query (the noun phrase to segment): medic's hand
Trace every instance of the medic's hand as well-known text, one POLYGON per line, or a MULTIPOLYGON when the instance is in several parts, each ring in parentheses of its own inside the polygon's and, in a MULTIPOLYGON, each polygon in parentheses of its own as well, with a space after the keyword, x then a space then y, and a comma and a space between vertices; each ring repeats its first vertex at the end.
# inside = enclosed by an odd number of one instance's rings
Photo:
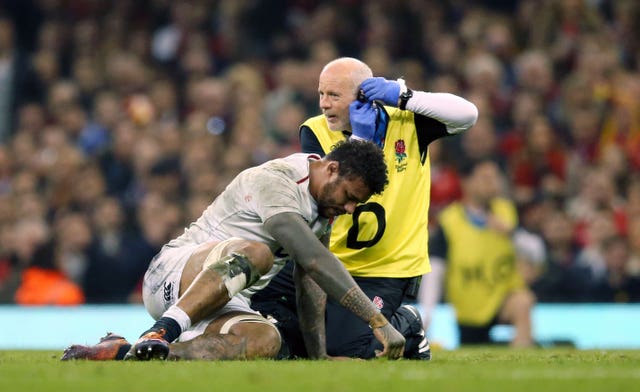
POLYGON ((352 138, 356 139, 373 141, 376 129, 376 119, 377 115, 376 110, 373 106, 372 102, 363 102, 356 100, 349 105, 349 114, 352 132, 352 138))
POLYGON ((397 107, 400 94, 400 84, 396 81, 390 81, 382 77, 373 77, 365 80, 360 86, 360 88, 368 101, 379 100, 383 101, 387 105, 397 107))

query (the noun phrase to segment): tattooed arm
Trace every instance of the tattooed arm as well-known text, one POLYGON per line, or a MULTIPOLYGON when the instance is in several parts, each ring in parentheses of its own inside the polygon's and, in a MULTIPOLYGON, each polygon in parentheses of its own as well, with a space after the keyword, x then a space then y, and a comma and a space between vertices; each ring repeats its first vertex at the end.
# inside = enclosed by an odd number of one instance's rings
POLYGON ((302 269, 323 289, 326 294, 365 321, 372 327, 374 335, 384 345, 384 351, 379 354, 391 358, 398 358, 402 355, 405 341, 403 336, 389 323, 357 285, 339 260, 319 241, 308 227, 300 215, 293 213, 282 213, 273 216, 265 222, 265 227, 272 235, 285 249, 302 269))
POLYGON ((326 298, 326 294, 313 280, 304 270, 301 266, 296 265, 294 269, 293 276, 296 287, 296 302, 300 328, 309 357, 313 359, 327 358, 326 347, 325 318, 326 298))
MULTIPOLYGON (((326 294, 313 280, 300 265, 295 265, 293 275, 294 282, 296 286, 296 301, 300 327, 309 357, 313 359, 328 358, 326 351, 326 339, 325 324, 326 294)), ((319 239, 327 248, 330 234, 328 233, 319 239)))

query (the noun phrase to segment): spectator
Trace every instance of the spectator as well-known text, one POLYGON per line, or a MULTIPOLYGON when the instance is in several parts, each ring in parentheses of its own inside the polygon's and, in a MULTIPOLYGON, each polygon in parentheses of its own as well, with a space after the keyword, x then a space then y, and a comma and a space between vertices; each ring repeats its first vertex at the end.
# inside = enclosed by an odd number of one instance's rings
POLYGON ((626 266, 628 275, 635 277, 640 277, 640 215, 635 215, 629 220, 627 236, 629 243, 629 261, 626 266))
POLYGON ((628 270, 629 260, 629 245, 626 238, 619 236, 613 236, 603 241, 603 245, 604 263, 606 268, 606 272, 597 278, 594 284, 592 300, 598 302, 636 302, 640 301, 640 278, 629 275, 628 270))
POLYGON ((531 286, 541 275, 544 269, 544 266, 547 261, 546 248, 541 236, 537 234, 529 232, 523 228, 519 228, 514 232, 513 241, 516 254, 516 263, 519 272, 527 286, 531 286))
POLYGON ((0 144, 8 141, 14 133, 14 128, 16 121, 15 115, 17 108, 34 98, 31 95, 32 91, 29 87, 29 76, 27 64, 27 59, 24 52, 20 47, 16 46, 15 27, 13 21, 5 15, 2 14, 2 10, 0 7, 0 144))
POLYGON ((455 164, 444 153, 444 145, 448 140, 436 140, 430 144, 429 149, 431 172, 430 206, 429 208, 430 222, 435 222, 435 218, 442 209, 452 202, 461 198, 460 180, 459 176, 455 168, 455 164))
POLYGON ((610 222, 618 233, 624 234, 626 223, 626 215, 623 208, 624 204, 621 198, 617 193, 613 178, 602 167, 596 166, 586 169, 586 172, 581 179, 581 184, 577 195, 568 199, 567 206, 567 212, 576 225, 575 230, 576 238, 580 246, 587 246, 591 240, 587 233, 587 228, 603 210, 607 215, 610 222))
POLYGON ((576 262, 576 254, 580 249, 574 239, 573 223, 564 211, 556 210, 547 215, 545 220, 542 224, 542 236, 546 243, 548 259, 542 274, 538 279, 534 281, 531 287, 540 302, 557 302, 561 303, 584 302, 588 301, 590 288, 592 283, 590 269, 586 266, 581 265, 576 262))
POLYGON ((522 149, 512 155, 508 163, 508 168, 514 188, 514 197, 517 203, 521 204, 530 201, 536 192, 540 192, 551 195, 564 196, 566 189, 565 185, 566 155, 561 143, 556 136, 547 118, 541 115, 535 115, 528 123, 526 127, 526 135, 522 149))
POLYGON ((103 198, 96 205, 92 215, 92 224, 95 234, 87 252, 88 264, 84 272, 83 285, 87 303, 125 303, 129 301, 147 268, 148 264, 158 250, 156 246, 149 244, 139 232, 126 229, 125 211, 116 198, 103 198))
POLYGON ((57 267, 59 266, 55 248, 47 224, 41 220, 22 220, 16 230, 16 238, 14 238, 16 260, 15 281, 8 284, 18 284, 15 293, 15 303, 22 305, 77 305, 84 302, 84 297, 81 289, 62 271, 57 267))

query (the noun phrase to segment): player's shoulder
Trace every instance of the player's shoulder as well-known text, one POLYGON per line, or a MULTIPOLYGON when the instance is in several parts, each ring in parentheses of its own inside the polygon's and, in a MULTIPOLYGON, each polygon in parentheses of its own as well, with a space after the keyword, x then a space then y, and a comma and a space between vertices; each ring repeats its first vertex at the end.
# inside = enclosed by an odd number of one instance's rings
POLYGON ((296 153, 291 155, 269 161, 257 168, 261 175, 269 177, 278 177, 298 183, 308 178, 309 172, 309 160, 316 160, 321 158, 316 154, 300 153, 296 153))

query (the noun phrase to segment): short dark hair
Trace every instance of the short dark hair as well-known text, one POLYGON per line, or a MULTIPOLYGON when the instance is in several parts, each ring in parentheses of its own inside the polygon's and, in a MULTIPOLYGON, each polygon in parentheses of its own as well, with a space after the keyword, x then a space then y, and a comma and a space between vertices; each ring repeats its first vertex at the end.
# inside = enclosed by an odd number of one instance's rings
POLYGON ((498 164, 495 160, 488 158, 481 158, 479 159, 473 159, 465 160, 459 163, 457 171, 460 177, 464 179, 470 177, 474 174, 476 168, 484 164, 489 163, 498 164))
POLYGON ((358 177, 363 179, 365 184, 373 194, 380 194, 388 183, 387 168, 383 151, 378 146, 371 142, 359 140, 345 140, 334 145, 332 151, 328 153, 324 159, 339 162, 339 169, 338 173, 341 177, 350 178, 358 177))

